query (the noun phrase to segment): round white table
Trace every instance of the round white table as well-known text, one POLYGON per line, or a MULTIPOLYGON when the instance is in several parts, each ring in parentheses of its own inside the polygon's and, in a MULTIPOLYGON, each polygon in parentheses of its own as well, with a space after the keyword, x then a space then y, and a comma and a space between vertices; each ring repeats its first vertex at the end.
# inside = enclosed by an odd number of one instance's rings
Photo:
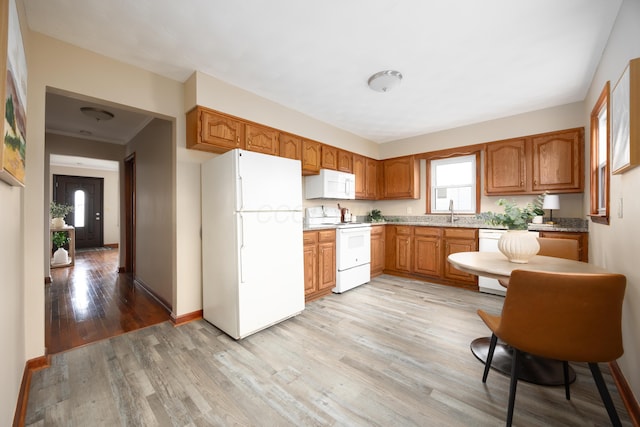
POLYGON ((498 252, 460 252, 449 255, 448 260, 453 266, 460 270, 473 274, 500 279, 504 279, 510 277, 512 270, 519 269, 533 271, 584 274, 610 273, 609 271, 591 264, 584 262, 560 258, 536 255, 525 264, 521 264, 509 262, 503 254, 498 252))
MULTIPOLYGON (((448 255, 448 261, 458 269, 472 274, 501 279, 508 279, 512 271, 517 269, 537 271, 584 274, 610 273, 606 270, 588 263, 560 258, 535 255, 527 264, 510 263, 503 254, 498 252, 460 252, 448 255)), ((562 362, 539 357, 526 353, 520 360, 519 379, 532 383, 543 385, 557 386, 564 385, 564 380, 562 362)), ((510 376, 511 369, 512 349, 507 345, 499 343, 496 347, 490 367, 510 376)), ((482 337, 474 340, 470 345, 473 355, 485 364, 486 362, 490 341, 490 337, 482 337)), ((570 367, 569 378, 570 382, 575 381, 575 373, 570 367)))

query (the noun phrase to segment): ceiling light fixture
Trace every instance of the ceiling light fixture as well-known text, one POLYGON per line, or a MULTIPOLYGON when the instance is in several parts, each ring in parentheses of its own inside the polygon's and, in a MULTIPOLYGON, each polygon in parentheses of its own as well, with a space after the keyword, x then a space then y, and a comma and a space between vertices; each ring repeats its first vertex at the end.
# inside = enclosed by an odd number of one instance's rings
POLYGON ((110 120, 114 118, 114 114, 108 111, 102 109, 91 107, 80 107, 81 112, 89 117, 96 119, 97 121, 104 120, 110 120))
POLYGON ((402 79, 402 75, 399 71, 391 70, 384 70, 386 71, 381 71, 374 74, 368 79, 368 86, 373 90, 379 92, 388 92, 399 84, 402 79))

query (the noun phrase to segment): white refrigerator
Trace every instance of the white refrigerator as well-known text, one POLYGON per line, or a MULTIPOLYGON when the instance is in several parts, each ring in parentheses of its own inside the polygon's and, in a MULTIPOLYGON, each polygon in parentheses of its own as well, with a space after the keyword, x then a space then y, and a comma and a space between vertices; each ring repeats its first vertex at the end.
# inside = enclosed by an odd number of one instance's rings
POLYGON ((236 149, 213 158, 202 165, 202 225, 203 315, 205 319, 235 339, 240 339, 300 313, 304 308, 302 189, 301 162, 296 160, 236 149))

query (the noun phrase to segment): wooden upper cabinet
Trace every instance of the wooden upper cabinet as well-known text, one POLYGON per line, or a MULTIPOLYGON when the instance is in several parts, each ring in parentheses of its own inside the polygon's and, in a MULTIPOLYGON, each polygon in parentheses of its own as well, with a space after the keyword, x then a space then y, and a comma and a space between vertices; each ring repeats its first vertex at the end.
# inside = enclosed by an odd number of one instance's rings
POLYGON ((353 173, 353 153, 343 150, 338 149, 337 164, 337 170, 344 172, 353 173))
POLYGON ((279 156, 282 157, 298 160, 302 160, 302 138, 289 134, 281 132, 279 136, 279 156))
POLYGON ((324 144, 322 144, 321 153, 321 168, 328 169, 337 170, 338 166, 338 148, 324 144))
POLYGON ((247 123, 245 130, 245 145, 247 150, 258 152, 271 155, 278 155, 279 149, 279 132, 275 129, 253 124, 247 123))
POLYGON ((321 163, 321 144, 320 142, 303 139, 302 142, 302 175, 309 175, 318 174, 320 169, 321 163))
POLYGON ((584 190, 583 164, 584 160, 584 127, 552 132, 503 141, 487 143, 485 154, 485 195, 536 194, 546 191, 557 193, 578 193, 584 190))
POLYGON ((188 112, 186 117, 187 135, 186 143, 187 148, 191 148, 218 153, 222 153, 234 148, 244 148, 244 122, 232 117, 199 107, 196 108, 188 112))
POLYGON ((379 161, 361 155, 353 154, 353 172, 355 175, 355 191, 356 199, 363 199, 374 200, 378 198, 379 172, 378 174, 379 161))
POLYGON ((355 195, 356 199, 366 199, 366 162, 365 157, 357 154, 353 154, 352 164, 353 166, 353 172, 355 176, 355 195))
POLYGON ((366 175, 365 192, 366 190, 365 198, 373 200, 377 199, 379 194, 379 187, 381 175, 379 172, 379 168, 380 162, 377 160, 369 158, 365 158, 366 171, 366 175))
POLYGON ((415 156, 406 156, 392 159, 387 159, 383 161, 384 184, 384 191, 383 195, 385 199, 415 199, 419 198, 419 163, 415 156))
POLYGON ((578 128, 560 132, 556 132, 532 137, 533 167, 533 178, 532 187, 533 191, 577 190, 582 191, 584 187, 583 176, 584 128, 578 128))
POLYGON ((498 194, 506 192, 522 192, 526 191, 526 140, 522 138, 487 144, 485 155, 485 193, 490 194, 494 193, 498 194))

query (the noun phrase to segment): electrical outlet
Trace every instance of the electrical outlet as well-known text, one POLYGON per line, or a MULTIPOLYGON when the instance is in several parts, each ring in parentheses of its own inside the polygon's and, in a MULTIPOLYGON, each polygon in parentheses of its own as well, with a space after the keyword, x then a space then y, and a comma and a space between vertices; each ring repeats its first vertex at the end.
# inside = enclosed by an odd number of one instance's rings
POLYGON ((623 218, 623 198, 619 198, 618 201, 618 207, 617 214, 618 218, 623 218))
POLYGON ((412 214, 412 207, 407 207, 406 209, 406 213, 408 214, 412 214))

